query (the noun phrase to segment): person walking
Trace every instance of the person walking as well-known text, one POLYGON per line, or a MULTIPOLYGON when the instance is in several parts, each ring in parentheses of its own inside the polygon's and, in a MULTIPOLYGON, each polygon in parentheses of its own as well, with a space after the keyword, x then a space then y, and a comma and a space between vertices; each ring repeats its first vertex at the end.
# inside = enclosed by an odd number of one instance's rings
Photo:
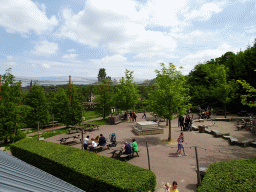
POLYGON ((138 152, 138 148, 137 143, 135 139, 133 139, 132 148, 132 157, 134 157, 134 152, 136 152, 138 157, 139 157, 138 152))
POLYGON ((177 140, 178 144, 178 148, 177 153, 178 151, 178 156, 181 157, 181 149, 183 149, 183 152, 186 157, 187 155, 184 150, 183 143, 184 141, 187 145, 187 143, 184 139, 184 136, 182 131, 178 139, 177 140))
POLYGON ((142 117, 143 118, 144 116, 146 120, 146 111, 144 111, 144 113, 142 117))
POLYGON ((88 135, 85 139, 84 137, 84 143, 83 147, 84 145, 84 150, 87 150, 88 146, 88 143, 87 142, 89 141, 89 137, 88 135))

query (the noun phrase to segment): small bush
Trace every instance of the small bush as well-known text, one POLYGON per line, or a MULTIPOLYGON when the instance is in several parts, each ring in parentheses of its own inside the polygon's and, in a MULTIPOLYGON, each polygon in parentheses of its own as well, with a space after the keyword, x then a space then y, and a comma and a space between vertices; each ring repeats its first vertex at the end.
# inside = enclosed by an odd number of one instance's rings
POLYGON ((14 141, 15 142, 25 138, 26 137, 26 133, 22 131, 19 129, 17 129, 15 136, 14 134, 10 136, 10 141, 13 142, 14 141))

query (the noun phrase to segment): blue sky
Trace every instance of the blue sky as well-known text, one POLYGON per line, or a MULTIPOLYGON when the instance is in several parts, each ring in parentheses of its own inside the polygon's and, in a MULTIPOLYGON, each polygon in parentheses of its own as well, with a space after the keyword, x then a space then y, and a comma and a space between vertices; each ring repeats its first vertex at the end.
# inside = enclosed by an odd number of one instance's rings
POLYGON ((125 68, 134 72, 134 78, 151 79, 156 76, 155 69, 160 69, 159 63, 163 62, 167 64, 171 62, 178 67, 183 65, 182 74, 187 75, 195 65, 213 58, 219 57, 228 51, 237 52, 245 49, 254 42, 256 30, 256 3, 252 0, 213 1, 201 0, 181 0, 177 1, 163 0, 66 0, 59 1, 55 0, 37 0, 0 0, 0 74, 4 74, 6 69, 12 67, 12 73, 16 76, 34 77, 67 76, 97 77, 99 68, 105 68, 108 76, 115 77, 124 76, 125 68))

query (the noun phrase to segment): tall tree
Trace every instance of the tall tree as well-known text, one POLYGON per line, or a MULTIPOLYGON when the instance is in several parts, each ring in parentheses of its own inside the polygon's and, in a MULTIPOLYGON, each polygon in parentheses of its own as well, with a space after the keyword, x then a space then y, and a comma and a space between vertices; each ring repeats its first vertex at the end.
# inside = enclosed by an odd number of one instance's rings
POLYGON ((24 122, 24 119, 31 109, 29 106, 23 105, 19 105, 19 104, 21 100, 21 94, 18 88, 22 85, 19 83, 14 83, 14 78, 15 78, 11 73, 11 68, 9 68, 3 76, 1 89, 0 96, 1 100, 0 101, 0 140, 4 139, 5 143, 7 143, 8 138, 14 138, 15 141, 15 135, 17 135, 18 130, 26 125, 24 122))
POLYGON ((41 85, 37 84, 34 84, 31 89, 31 93, 27 94, 25 100, 25 104, 33 108, 32 113, 29 114, 27 119, 27 123, 29 126, 36 127, 38 122, 41 124, 46 125, 49 123, 50 119, 49 106, 50 106, 45 95, 45 93, 41 85))
POLYGON ((82 116, 82 106, 78 99, 78 96, 76 87, 72 84, 70 84, 66 89, 65 91, 69 101, 68 112, 68 116, 65 118, 63 123, 66 125, 74 125, 81 122, 82 116))
POLYGON ((113 89, 109 82, 106 80, 102 80, 100 86, 95 89, 96 98, 92 101, 97 103, 96 108, 95 107, 96 111, 100 114, 103 114, 103 118, 105 121, 105 117, 109 115, 111 112, 110 106, 111 108, 113 105, 112 95, 113 89))
POLYGON ((60 122, 65 124, 66 120, 67 119, 68 119, 70 103, 69 104, 69 99, 63 89, 61 89, 63 88, 59 89, 53 100, 53 105, 54 109, 55 119, 60 122))
POLYGON ((164 63, 161 63, 162 68, 161 71, 155 70, 157 74, 156 81, 155 85, 156 85, 155 89, 149 93, 149 97, 147 101, 148 106, 151 111, 159 117, 162 117, 169 120, 169 132, 168 141, 172 140, 171 139, 171 121, 176 113, 185 114, 186 109, 190 108, 191 106, 189 103, 190 98, 188 94, 188 89, 184 88, 185 80, 184 76, 182 76, 180 71, 177 71, 175 65, 169 62, 169 66, 170 67, 166 68, 164 63))
POLYGON ((123 78, 119 80, 119 84, 117 85, 116 85, 114 98, 115 104, 119 108, 123 110, 135 109, 135 105, 138 101, 138 99, 139 97, 137 84, 133 81, 133 71, 130 71, 126 69, 125 74, 125 79, 123 78))
POLYGON ((98 80, 99 82, 103 80, 104 79, 106 79, 106 72, 105 68, 100 68, 99 71, 98 76, 98 80))

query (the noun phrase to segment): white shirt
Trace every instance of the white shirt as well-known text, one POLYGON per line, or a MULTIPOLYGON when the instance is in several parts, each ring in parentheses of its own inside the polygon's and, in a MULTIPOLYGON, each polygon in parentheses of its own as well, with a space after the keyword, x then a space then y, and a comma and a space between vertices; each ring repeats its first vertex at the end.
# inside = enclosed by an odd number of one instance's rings
POLYGON ((95 141, 92 141, 92 147, 97 147, 97 145, 95 141))
POLYGON ((87 144, 87 142, 89 139, 88 138, 84 138, 84 144, 87 144))

